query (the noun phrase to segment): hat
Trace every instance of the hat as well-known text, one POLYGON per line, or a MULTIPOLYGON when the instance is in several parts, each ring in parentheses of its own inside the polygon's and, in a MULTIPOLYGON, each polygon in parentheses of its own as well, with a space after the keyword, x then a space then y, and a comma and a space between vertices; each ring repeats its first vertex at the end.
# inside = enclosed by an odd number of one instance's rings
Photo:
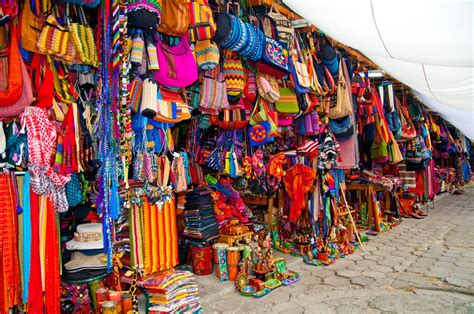
POLYGON ((66 248, 69 250, 82 250, 103 249, 103 241, 102 224, 98 223, 85 223, 77 226, 77 230, 74 234, 74 238, 66 243, 66 248))
POLYGON ((322 61, 322 62, 328 69, 332 74, 334 74, 338 72, 339 63, 335 49, 330 45, 326 43, 322 45, 318 55, 322 61))
POLYGON ((76 251, 72 253, 72 259, 64 265, 65 269, 70 272, 76 272, 84 270, 90 270, 107 269, 107 259, 106 255, 102 252, 90 251, 91 252, 86 251, 80 252, 81 251, 76 251))

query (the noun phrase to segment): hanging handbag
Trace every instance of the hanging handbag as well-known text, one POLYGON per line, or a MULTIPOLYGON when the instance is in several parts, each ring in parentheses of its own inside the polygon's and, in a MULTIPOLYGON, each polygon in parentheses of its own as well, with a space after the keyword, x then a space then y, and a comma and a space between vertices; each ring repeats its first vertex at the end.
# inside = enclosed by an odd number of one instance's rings
POLYGON ((245 78, 245 71, 242 62, 237 53, 230 50, 224 50, 224 55, 222 68, 222 72, 226 81, 227 93, 232 96, 237 96, 241 95, 244 90, 246 85, 245 78))
POLYGON ((224 77, 222 73, 220 73, 217 79, 215 79, 205 74, 204 77, 203 82, 201 86, 199 102, 199 109, 206 114, 217 115, 221 110, 230 108, 227 97, 227 92, 226 85, 224 77))
POLYGON ((329 108, 328 118, 335 119, 344 117, 352 114, 353 108, 351 97, 349 93, 349 88, 346 81, 343 68, 344 64, 343 62, 339 62, 339 78, 337 88, 337 101, 335 106, 329 108))
MULTIPOLYGON (((20 68, 22 79, 21 94, 18 100, 12 104, 8 106, 2 106, 6 103, 1 102, 0 109, 0 118, 15 117, 20 115, 24 111, 27 106, 31 105, 34 100, 33 92, 30 77, 27 70, 25 65, 20 57, 20 68)), ((14 53, 14 48, 10 50, 10 57, 12 57, 12 53, 14 53)), ((13 31, 11 36, 17 36, 13 31)), ((10 68, 10 73, 16 69, 10 68)), ((0 91, 0 100, 2 94, 0 91)))
POLYGON ((209 39, 207 40, 200 40, 196 42, 195 46, 195 50, 196 62, 200 69, 206 71, 212 69, 218 65, 220 56, 219 49, 216 43, 209 39))
POLYGON ((189 9, 190 21, 188 29, 188 35, 191 42, 199 41, 208 40, 214 37, 216 29, 216 24, 214 20, 213 13, 209 5, 208 0, 189 0, 189 9))
POLYGON ((309 76, 308 69, 306 63, 302 63, 303 59, 301 50, 299 46, 298 38, 296 35, 295 40, 295 44, 296 50, 290 51, 291 56, 291 60, 293 64, 294 68, 294 74, 296 74, 294 79, 296 79, 299 85, 303 88, 310 88, 312 84, 309 76))
POLYGON ((253 126, 249 126, 248 133, 250 145, 252 147, 257 146, 266 145, 271 142, 273 142, 274 138, 270 135, 270 129, 271 127, 269 122, 267 121, 263 121, 253 126))
MULTIPOLYGON (((289 56, 288 51, 286 45, 281 43, 278 38, 278 32, 276 28, 275 23, 269 16, 262 18, 263 19, 269 19, 272 26, 271 29, 271 34, 265 33, 265 37, 263 46, 264 48, 262 58, 257 64, 257 69, 261 72, 269 74, 277 78, 282 78, 287 75, 290 71, 288 63, 289 63, 289 56)), ((260 23, 262 29, 263 31, 263 22, 261 19, 260 23)))
POLYGON ((184 35, 187 31, 190 23, 190 19, 189 0, 162 0, 162 11, 160 24, 158 26, 158 31, 167 35, 180 37, 184 35))
POLYGON ((0 91, 0 107, 5 107, 10 106, 14 104, 21 98, 23 89, 23 78, 21 65, 22 61, 17 41, 17 26, 13 25, 11 29, 10 36, 10 44, 9 42, 10 52, 8 58, 8 69, 7 73, 2 73, 2 76, 7 79, 6 84, 9 87, 4 91, 0 91))
POLYGON ((334 119, 330 119, 329 122, 329 126, 331 130, 334 135, 339 141, 343 141, 348 139, 351 138, 354 133, 354 127, 351 116, 349 115, 347 116, 342 118, 334 119))
POLYGON ((41 11, 39 12, 33 12, 31 6, 31 1, 25 1, 21 15, 21 44, 22 48, 28 51, 36 53, 40 53, 40 52, 37 46, 38 41, 45 22, 45 16, 41 9, 42 8, 40 0, 34 0, 35 7, 36 11, 41 11))
POLYGON ((257 74, 256 81, 259 94, 262 97, 266 100, 271 103, 275 103, 280 97, 279 88, 277 79, 270 75, 258 72, 257 74))
POLYGON ((389 161, 388 146, 388 142, 383 138, 382 131, 380 125, 380 121, 378 116, 376 116, 375 121, 375 134, 374 141, 371 146, 371 157, 374 162, 379 163, 384 163, 388 161, 389 161))
POLYGON ((57 7, 47 18, 43 27, 37 43, 38 50, 43 54, 51 55, 55 58, 61 60, 67 64, 82 64, 82 61, 75 46, 70 33, 66 25, 64 26, 59 23, 57 16, 57 7))
POLYGON ((192 85, 198 78, 198 72, 196 63, 188 43, 186 37, 182 37, 178 45, 174 46, 169 46, 165 44, 159 39, 157 37, 157 47, 158 61, 160 68, 159 70, 154 72, 154 77, 155 81, 165 86, 177 88, 181 88, 192 85))
POLYGON ((149 30, 156 28, 160 23, 161 14, 162 8, 160 1, 156 0, 129 0, 127 4, 127 19, 130 26, 140 29, 149 30))
POLYGON ((245 108, 246 107, 253 107, 253 105, 256 99, 257 95, 257 91, 256 76, 254 72, 250 69, 247 67, 245 67, 246 83, 243 93, 244 99, 243 99, 245 108))
POLYGON ((295 31, 293 25, 289 19, 285 16, 279 12, 272 2, 272 5, 267 15, 272 19, 265 19, 264 22, 264 28, 271 26, 271 20, 273 20, 276 26, 278 33, 278 37, 280 42, 286 44, 289 52, 293 50, 294 37, 295 31), (270 24, 270 25, 265 25, 266 23, 270 24))
POLYGON ((276 111, 280 113, 293 114, 298 114, 300 111, 296 95, 290 88, 289 88, 284 87, 279 89, 280 96, 279 100, 275 102, 275 107, 276 111))
POLYGON ((97 49, 95 44, 95 40, 92 28, 88 26, 86 18, 82 6, 74 6, 78 20, 78 22, 71 22, 71 16, 69 13, 69 8, 70 6, 68 2, 66 5, 66 21, 68 29, 71 35, 72 43, 73 41, 77 53, 83 64, 90 65, 94 67, 98 67, 98 58, 97 49))
POLYGON ((242 129, 246 127, 248 123, 249 117, 242 103, 241 99, 239 104, 231 104, 229 109, 225 109, 220 112, 216 122, 219 128, 230 130, 235 130, 242 129))

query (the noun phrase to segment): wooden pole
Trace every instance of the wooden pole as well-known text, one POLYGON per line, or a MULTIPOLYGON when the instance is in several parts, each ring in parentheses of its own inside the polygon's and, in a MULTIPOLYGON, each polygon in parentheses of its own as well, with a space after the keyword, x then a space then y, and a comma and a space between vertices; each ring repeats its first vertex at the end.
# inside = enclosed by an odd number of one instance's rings
POLYGON ((341 182, 340 184, 340 188, 343 200, 350 219, 352 225, 354 229, 356 236, 357 239, 360 244, 362 251, 365 252, 365 248, 364 247, 358 231, 355 223, 349 208, 345 195, 345 188, 344 185, 346 184, 341 182))

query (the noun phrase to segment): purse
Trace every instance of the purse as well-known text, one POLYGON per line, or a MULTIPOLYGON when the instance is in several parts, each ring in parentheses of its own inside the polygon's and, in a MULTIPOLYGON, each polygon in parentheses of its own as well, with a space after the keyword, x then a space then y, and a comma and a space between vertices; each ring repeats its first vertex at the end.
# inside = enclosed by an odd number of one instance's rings
POLYGON ((348 139, 351 138, 354 133, 354 127, 351 116, 349 115, 347 116, 342 118, 334 119, 330 119, 329 122, 329 126, 336 139, 340 141, 343 141, 348 139))
POLYGON ((195 47, 195 52, 196 60, 198 67, 202 70, 206 71, 212 69, 218 65, 220 56, 219 49, 216 43, 209 39, 207 40, 200 40, 196 42, 195 47))
POLYGON ((178 45, 174 46, 169 46, 163 43, 161 40, 157 38, 157 47, 158 61, 160 69, 154 72, 154 77, 155 81, 165 86, 177 88, 182 88, 193 84, 198 78, 198 74, 197 65, 190 48, 186 37, 182 37, 178 45))
POLYGON ((335 106, 329 108, 328 118, 332 119, 336 119, 344 117, 352 114, 353 108, 351 97, 348 88, 343 68, 344 65, 342 61, 339 64, 339 77, 337 91, 337 101, 335 106))
POLYGON ((69 11, 70 6, 68 2, 66 5, 66 20, 67 26, 71 36, 72 41, 76 49, 76 53, 82 62, 82 64, 90 65, 97 68, 99 63, 98 58, 97 48, 95 44, 95 40, 92 28, 88 26, 86 18, 82 6, 74 6, 78 20, 78 23, 73 23, 70 16, 69 11))
MULTIPOLYGON (((35 53, 40 53, 40 52, 37 46, 37 43, 41 34, 45 20, 44 12, 33 12, 31 6, 30 1, 25 1, 21 15, 21 44, 22 48, 28 51, 35 53)), ((35 0, 35 8, 40 9, 41 5, 39 0, 35 0)))
POLYGON ((245 67, 246 80, 246 84, 243 93, 244 98, 243 99, 245 108, 246 107, 253 107, 253 105, 255 101, 257 96, 257 92, 256 75, 252 70, 247 67, 245 67))
POLYGON ((235 130, 242 129, 246 127, 248 123, 248 117, 244 108, 234 108, 232 109, 225 109, 220 112, 219 115, 217 124, 219 128, 230 130, 235 130))
POLYGON ((60 24, 56 15, 57 7, 47 18, 42 29, 40 36, 37 43, 37 47, 40 53, 51 55, 55 58, 60 60, 68 64, 82 64, 82 60, 75 46, 70 32, 67 27, 60 24), (63 43, 60 45, 57 43, 63 43))
POLYGON ((273 142, 274 138, 270 135, 270 129, 271 127, 269 122, 267 121, 263 121, 253 126, 249 126, 248 133, 250 146, 253 147, 257 146, 266 145, 271 142, 273 142))
MULTIPOLYGON (((20 68, 21 72, 22 80, 21 94, 18 100, 9 106, 0 106, 0 118, 3 118, 19 116, 25 109, 27 106, 31 105, 34 100, 33 92, 30 77, 27 70, 25 65, 20 57, 20 68)), ((15 47, 10 50, 10 59, 14 51, 15 47)), ((11 32, 11 36, 16 36, 15 32, 11 32)), ((12 72, 13 68, 10 68, 10 72, 12 72)), ((1 105, 5 104, 0 101, 1 105)), ((0 91, 0 95, 2 94, 0 91)))
POLYGON ((295 42, 296 52, 295 50, 291 51, 292 60, 295 74, 296 74, 294 79, 296 79, 299 85, 303 88, 309 88, 312 86, 306 63, 303 63, 302 53, 301 50, 299 46, 298 39, 299 38, 295 37, 295 42))
POLYGON ((22 66, 21 68, 22 61, 17 41, 17 26, 13 25, 10 34, 10 52, 8 58, 8 71, 7 76, 4 72, 1 76, 6 76, 7 81, 7 89, 4 91, 0 91, 0 107, 6 107, 10 106, 14 104, 22 97, 24 81, 23 83, 24 78, 22 74, 22 66))
MULTIPOLYGON (((263 46, 263 54, 261 60, 257 64, 257 69, 261 72, 271 75, 279 79, 285 76, 290 73, 288 62, 289 64, 288 51, 286 45, 281 43, 278 38, 278 32, 276 28, 275 23, 269 16, 262 18, 263 19, 269 19, 272 26, 271 29, 271 35, 264 32, 265 36, 263 46)), ((261 20, 260 25, 263 31, 263 26, 264 22, 261 20)))
POLYGON ((224 76, 226 83, 227 91, 228 95, 233 96, 237 96, 241 95, 244 90, 246 85, 245 76, 245 71, 242 62, 237 53, 230 50, 224 50, 224 55, 222 68, 222 72, 224 76))
POLYGON ((300 111, 296 95, 290 88, 289 88, 284 87, 279 89, 280 96, 279 100, 275 102, 275 107, 276 111, 280 113, 293 114, 298 114, 300 111))
POLYGON ((161 12, 162 10, 161 2, 157 0, 129 0, 127 6, 127 17, 129 25, 135 28, 139 29, 150 30, 156 28, 160 23, 161 12))
POLYGON ((258 72, 257 74, 256 81, 259 94, 262 97, 266 100, 271 103, 275 103, 280 97, 279 88, 277 79, 270 75, 258 72))
MULTIPOLYGON (((269 12, 268 11, 268 16, 274 21, 278 34, 279 41, 287 45, 288 52, 293 50, 294 37, 295 31, 293 25, 289 19, 278 11, 276 7, 272 5, 269 12)), ((271 20, 265 20, 266 22, 271 20)))
POLYGON ((220 73, 217 79, 215 79, 209 76, 205 75, 201 86, 199 102, 199 109, 203 112, 207 114, 216 115, 223 109, 230 109, 227 97, 227 92, 226 85, 224 77, 222 73, 220 73))
POLYGON ((214 20, 213 13, 209 5, 208 0, 190 0, 189 3, 190 21, 188 29, 188 35, 191 42, 209 40, 213 38, 215 34, 216 28, 216 24, 214 20))
POLYGON ((160 24, 158 26, 158 31, 167 35, 180 37, 184 35, 187 31, 190 24, 190 12, 188 4, 189 0, 162 0, 162 11, 160 24))

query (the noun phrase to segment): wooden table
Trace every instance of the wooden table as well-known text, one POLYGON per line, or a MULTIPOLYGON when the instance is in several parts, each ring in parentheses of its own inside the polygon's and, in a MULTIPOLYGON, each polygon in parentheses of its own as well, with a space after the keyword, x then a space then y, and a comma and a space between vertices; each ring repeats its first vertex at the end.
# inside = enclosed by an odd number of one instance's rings
MULTIPOLYGON (((368 204, 368 222, 370 227, 373 221, 375 227, 375 231, 379 233, 381 232, 380 223, 380 213, 376 210, 376 206, 374 198, 374 192, 385 191, 383 186, 372 184, 350 183, 346 185, 346 190, 353 191, 358 191, 365 192, 367 196, 368 204)), ((386 196, 386 208, 389 209, 391 204, 391 198, 386 196)))

